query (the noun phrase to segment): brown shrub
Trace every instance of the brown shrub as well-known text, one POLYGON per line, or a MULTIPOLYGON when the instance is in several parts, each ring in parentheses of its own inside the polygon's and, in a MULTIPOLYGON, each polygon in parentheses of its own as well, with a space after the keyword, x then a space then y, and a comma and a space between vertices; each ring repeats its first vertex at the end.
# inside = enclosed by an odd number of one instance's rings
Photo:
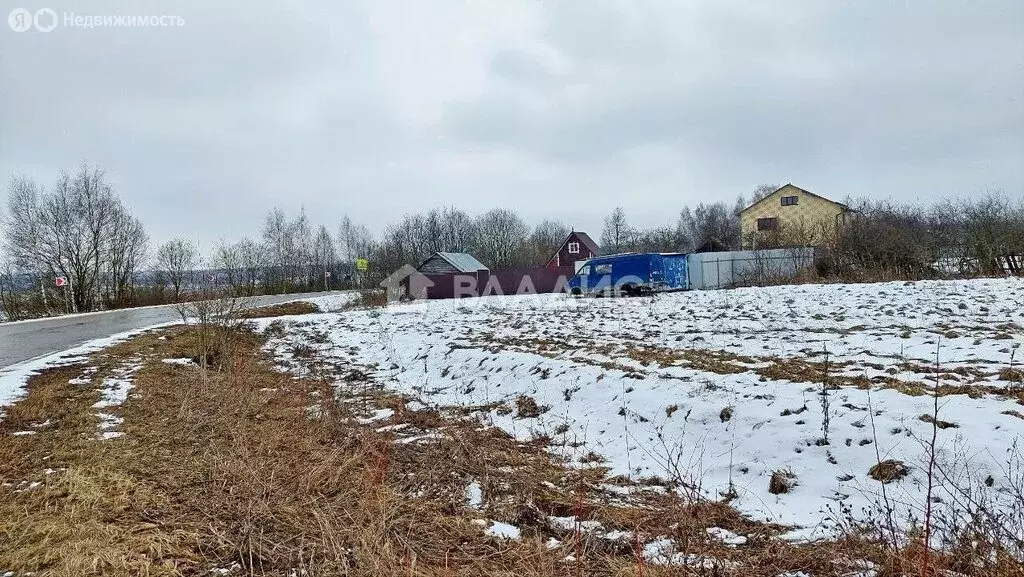
POLYGON ((776 495, 788 493, 792 488, 796 486, 796 476, 791 470, 774 470, 771 476, 769 484, 769 492, 776 495))
POLYGON ((959 428, 959 425, 955 423, 947 421, 934 419, 932 415, 924 414, 919 417, 920 421, 931 424, 935 424, 939 429, 959 428))
POLYGON ((548 410, 548 407, 538 405, 536 401, 530 396, 522 395, 516 399, 517 418, 536 418, 548 410))
POLYGON ((721 422, 726 422, 730 421, 733 415, 733 407, 726 407, 721 410, 719 417, 721 422))
POLYGON ((882 461, 871 467, 868 473, 870 477, 876 480, 887 484, 905 477, 909 474, 909 468, 901 461, 889 459, 889 460, 882 461))

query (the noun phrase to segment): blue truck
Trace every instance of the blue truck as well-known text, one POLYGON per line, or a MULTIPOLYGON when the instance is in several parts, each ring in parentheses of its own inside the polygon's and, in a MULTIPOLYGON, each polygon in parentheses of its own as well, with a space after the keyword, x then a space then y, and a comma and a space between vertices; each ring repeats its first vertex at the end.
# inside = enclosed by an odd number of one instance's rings
POLYGON ((569 282, 569 291, 575 295, 608 296, 640 296, 660 292, 683 290, 688 289, 687 254, 681 253, 630 253, 597 257, 587 260, 578 270, 576 274, 569 282))

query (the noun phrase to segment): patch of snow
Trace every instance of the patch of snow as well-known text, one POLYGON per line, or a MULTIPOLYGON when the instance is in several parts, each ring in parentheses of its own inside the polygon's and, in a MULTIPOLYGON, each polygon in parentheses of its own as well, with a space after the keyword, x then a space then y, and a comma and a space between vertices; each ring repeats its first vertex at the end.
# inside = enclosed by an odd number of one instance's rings
POLYGON ((414 436, 396 440, 395 443, 402 444, 413 444, 443 438, 443 434, 436 432, 429 432, 424 434, 414 436))
MULTIPOLYGON (((140 358, 132 358, 114 370, 110 376, 104 378, 100 389, 101 395, 100 400, 93 404, 93 408, 104 409, 121 406, 127 399, 132 386, 133 377, 143 366, 140 358)), ((123 423, 123 418, 103 411, 96 413, 100 420, 99 427, 101 431, 97 438, 104 440, 120 437, 123 433, 112 431, 123 423)))
POLYGON ((465 490, 465 495, 468 506, 478 510, 483 506, 483 494, 482 489, 479 483, 474 481, 467 486, 465 490))
POLYGON ((360 418, 355 419, 361 424, 369 424, 378 421, 389 419, 394 415, 394 411, 391 409, 379 409, 374 411, 372 417, 360 418))
MULTIPOLYGON (((576 517, 572 516, 566 517, 548 516, 548 523, 551 528, 567 531, 574 531, 577 525, 576 517)), ((583 520, 579 521, 579 529, 585 532, 593 532, 603 529, 602 525, 598 521, 590 520, 583 520)))
POLYGON ((195 362, 190 358, 166 358, 161 360, 164 363, 174 365, 193 366, 197 366, 195 362))
POLYGON ((521 536, 521 532, 519 528, 513 525, 497 521, 492 521, 490 526, 485 531, 485 535, 496 537, 515 540, 519 539, 521 536))
POLYGON ((653 565, 696 568, 710 571, 718 569, 735 569, 739 567, 738 563, 695 554, 678 553, 676 543, 668 537, 660 537, 655 540, 646 544, 643 549, 644 560, 653 565))
MULTIPOLYGON (((921 481, 925 463, 920 440, 930 437, 931 427, 917 418, 930 412, 930 398, 910 395, 888 383, 927 389, 935 384, 932 368, 938 350, 945 384, 968 386, 1006 386, 997 376, 1024 342, 1024 309, 1024 281, 1012 278, 904 283, 805 285, 675 293, 635 299, 577 299, 561 295, 514 296, 398 304, 372 310, 310 316, 266 345, 279 359, 293 361, 289 347, 316 334, 328 337, 318 348, 325 358, 346 365, 373 367, 374 383, 433 407, 474 407, 504 404, 513 412, 493 410, 482 417, 522 442, 567 425, 557 437, 580 442, 553 443, 549 451, 577 463, 591 451, 603 457, 611 475, 670 478, 679 469, 711 499, 731 489, 737 494, 731 503, 748 516, 794 527, 786 539, 812 539, 829 534, 834 518, 874 510, 880 498, 880 484, 866 475, 879 454, 908 464, 910 476, 887 486, 890 499, 913 511, 922 511, 927 484, 921 481), (801 382, 800 363, 820 361, 826 346, 835 375, 869 379, 873 387, 844 386, 831 392, 829 445, 822 444, 820 384, 801 382), (771 473, 780 469, 794 472, 797 484, 788 494, 774 495, 767 490, 771 473), (536 416, 520 417, 514 406, 521 395, 547 410, 536 416), (644 346, 665 357, 645 360, 644 346), (732 407, 729 419, 721 418, 724 407, 732 407), (874 409, 874 435, 868 411, 874 409)), ((963 460, 957 468, 992 477, 996 487, 1007 485, 1005 458, 1024 434, 1024 420, 1001 414, 1007 403, 1001 396, 945 395, 940 418, 958 425, 938 432, 942 458, 963 460)))
POLYGON ((712 537, 719 540, 725 544, 734 546, 747 544, 748 540, 747 536, 742 536, 723 528, 716 527, 706 528, 707 533, 712 537))

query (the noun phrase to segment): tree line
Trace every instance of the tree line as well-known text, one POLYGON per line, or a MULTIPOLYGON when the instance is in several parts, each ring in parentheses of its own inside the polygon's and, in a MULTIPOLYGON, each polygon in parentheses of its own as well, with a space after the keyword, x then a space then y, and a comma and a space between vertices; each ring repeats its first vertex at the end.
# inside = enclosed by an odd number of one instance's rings
MULTIPOLYGON (((838 222, 818 223, 819 230, 799 227, 793 230, 777 229, 761 248, 815 246, 822 249, 817 268, 820 276, 847 280, 912 279, 1024 273, 1024 201, 1012 198, 997 190, 952 199, 942 199, 929 204, 902 203, 889 199, 844 199, 849 209, 838 222)), ((731 206, 723 202, 698 204, 695 209, 684 208, 673 225, 643 229, 630 225, 623 209, 617 208, 605 218, 601 238, 602 249, 609 253, 661 251, 691 252, 705 248, 712 250, 738 250, 750 244, 741 231, 740 214, 744 208, 777 190, 778 186, 765 184, 757 187, 748 198, 741 196, 731 206)))
MULTIPOLYGON (((436 252, 468 252, 493 269, 544 265, 570 233, 570 226, 552 219, 530 226, 513 210, 499 207, 475 216, 452 206, 406 215, 377 234, 346 216, 333 226, 312 223, 303 209, 292 215, 276 207, 265 216, 259 237, 219 242, 204 255, 192 241, 179 237, 153 247, 142 223, 124 206, 101 170, 82 165, 74 174, 62 172, 48 189, 28 178, 16 177, 9 182, 0 260, 0 308, 9 320, 65 310, 82 311, 182 301, 212 284, 242 296, 372 286, 404 264, 417 264, 436 252), (52 285, 54 277, 67 277, 71 285, 59 290, 52 285), (356 259, 367 259, 369 270, 357 271, 356 259)), ((1024 205, 997 192, 922 206, 885 200, 847 200, 854 216, 842 227, 819 236, 818 244, 827 250, 821 270, 824 275, 848 278, 923 278, 928 276, 1018 273, 1024 251, 1024 205)), ((774 184, 763 184, 732 202, 703 203, 682 209, 671 224, 645 228, 632 225, 621 206, 605 217, 600 236, 601 252, 690 252, 701 249, 732 250, 743 246, 739 215, 743 208, 778 189, 774 184)), ((798 235, 792 234, 781 245, 803 245, 798 235)))

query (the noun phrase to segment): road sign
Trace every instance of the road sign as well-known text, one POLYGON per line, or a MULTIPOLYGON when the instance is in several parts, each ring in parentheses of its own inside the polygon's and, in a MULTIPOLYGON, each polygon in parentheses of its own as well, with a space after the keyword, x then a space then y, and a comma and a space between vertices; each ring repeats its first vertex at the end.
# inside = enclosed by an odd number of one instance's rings
POLYGON ((55 286, 60 287, 66 286, 68 284, 68 280, 67 277, 56 277, 55 282, 55 286))
POLYGON ((329 271, 325 271, 325 278, 329 278, 331 277, 331 273, 329 271))
POLYGON ((364 272, 368 270, 368 260, 364 258, 357 258, 355 262, 357 271, 364 272))

